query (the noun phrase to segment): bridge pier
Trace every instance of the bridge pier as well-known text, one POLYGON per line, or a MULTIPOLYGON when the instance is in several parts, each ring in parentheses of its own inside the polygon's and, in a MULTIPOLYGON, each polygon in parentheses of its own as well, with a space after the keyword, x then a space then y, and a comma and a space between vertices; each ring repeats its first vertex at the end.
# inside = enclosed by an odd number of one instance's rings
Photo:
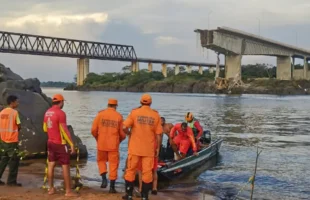
POLYGON ((162 73, 165 78, 167 77, 167 64, 163 63, 162 66, 162 73))
POLYGON ((148 65, 148 72, 152 72, 153 71, 153 67, 151 62, 149 62, 148 65))
POLYGON ((199 71, 198 69, 199 73, 200 74, 202 75, 203 73, 203 67, 201 66, 199 66, 199 71))
POLYGON ((139 70, 139 63, 137 61, 133 61, 132 64, 131 68, 132 67, 131 71, 132 69, 132 72, 138 72, 139 70))
POLYGON ((278 56, 277 59, 276 77, 277 79, 282 80, 291 80, 292 76, 292 70, 291 57, 289 56, 278 56))
POLYGON ((210 74, 214 73, 214 67, 209 67, 209 73, 212 73, 210 74))
POLYGON ((308 61, 306 57, 305 56, 304 61, 303 76, 305 80, 306 80, 310 79, 308 77, 308 70, 309 72, 308 68, 309 70, 308 65, 308 61))
POLYGON ((191 73, 192 71, 192 67, 189 65, 187 65, 187 73, 191 73))
POLYGON ((77 86, 82 86, 84 84, 84 80, 85 80, 89 72, 89 59, 85 58, 81 58, 77 60, 77 86))
POLYGON ((225 55, 225 78, 227 79, 232 78, 239 77, 240 80, 241 78, 241 65, 242 55, 225 55))
POLYGON ((180 72, 180 70, 179 65, 176 65, 175 68, 175 75, 179 74, 180 72))

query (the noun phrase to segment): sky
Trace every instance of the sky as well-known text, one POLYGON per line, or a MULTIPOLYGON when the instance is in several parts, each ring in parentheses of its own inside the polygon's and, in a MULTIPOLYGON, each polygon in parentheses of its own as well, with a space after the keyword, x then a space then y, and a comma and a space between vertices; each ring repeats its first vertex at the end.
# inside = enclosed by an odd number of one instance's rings
MULTIPOLYGON (((138 57, 199 62, 216 63, 216 55, 211 51, 202 50, 194 29, 214 29, 218 27, 225 26, 256 34, 285 43, 305 48, 310 50, 310 13, 310 0, 185 0, 82 0, 30 0, 24 1, 0 0, 0 30, 67 38, 96 41, 101 42, 133 45, 138 57)), ((28 55, 8 54, 0 53, 0 62, 25 78, 37 78, 41 81, 72 81, 77 69, 77 60, 72 58, 63 58, 28 55)), ((122 67, 131 64, 127 62, 90 60, 90 71, 95 73, 110 72, 120 72, 122 67)), ((266 63, 275 65, 276 57, 245 56, 242 60, 242 64, 266 63)), ((154 70, 161 70, 161 65, 153 65, 154 70)), ((147 68, 147 64, 140 64, 140 69, 147 68)), ((221 64, 225 58, 220 56, 221 64)))

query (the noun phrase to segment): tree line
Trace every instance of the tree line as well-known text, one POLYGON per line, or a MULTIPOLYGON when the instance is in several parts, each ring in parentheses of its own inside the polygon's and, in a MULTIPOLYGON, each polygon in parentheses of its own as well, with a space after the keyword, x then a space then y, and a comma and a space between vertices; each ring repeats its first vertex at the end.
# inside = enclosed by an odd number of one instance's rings
MULTIPOLYGON (((162 72, 158 71, 153 71, 149 73, 147 69, 143 69, 135 73, 131 72, 131 66, 124 66, 121 72, 107 73, 103 73, 99 74, 95 73, 89 73, 84 81, 84 85, 89 86, 97 86, 107 84, 116 84, 120 86, 134 86, 138 84, 144 84, 148 82, 157 81, 180 82, 194 81, 205 80, 214 80, 215 72, 210 72, 209 69, 204 69, 203 74, 199 74, 198 70, 193 69, 191 74, 186 72, 186 68, 183 66, 179 66, 179 74, 175 76, 175 71, 173 67, 167 67, 167 79, 163 76, 162 72)), ((256 78, 276 78, 276 67, 266 64, 249 64, 247 65, 242 65, 241 68, 242 79, 244 80, 256 78)), ((46 87, 66 87, 69 85, 76 85, 76 74, 73 82, 62 82, 60 81, 56 82, 50 81, 41 83, 41 86, 46 87)), ((220 77, 225 77, 225 72, 223 68, 220 72, 220 77)), ((303 65, 295 65, 295 69, 303 69, 303 65)))
MULTIPOLYGON (((101 85, 109 83, 118 84, 126 86, 133 86, 139 83, 145 83, 155 81, 160 81, 183 82, 197 80, 214 80, 215 72, 211 72, 207 69, 203 71, 203 74, 199 74, 198 70, 192 70, 192 73, 187 73, 185 67, 181 66, 179 68, 180 73, 177 75, 175 75, 175 71, 173 67, 167 67, 167 79, 163 76, 162 72, 158 71, 153 71, 149 73, 147 69, 143 69, 135 73, 131 72, 131 66, 124 66, 121 72, 117 73, 103 73, 99 74, 93 73, 89 73, 85 81, 85 85, 95 85, 101 85)), ((265 64, 253 64, 251 65, 242 65, 242 78, 245 80, 251 78, 276 78, 276 67, 265 64)), ((225 77, 225 72, 223 68, 220 72, 220 77, 225 77)))

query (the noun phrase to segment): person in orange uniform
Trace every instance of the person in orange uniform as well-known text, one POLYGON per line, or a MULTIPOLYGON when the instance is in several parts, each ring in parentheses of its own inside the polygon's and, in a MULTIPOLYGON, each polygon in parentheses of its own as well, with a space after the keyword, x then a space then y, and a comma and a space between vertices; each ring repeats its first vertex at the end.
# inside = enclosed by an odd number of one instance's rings
MULTIPOLYGON (((21 128, 21 124, 18 112, 16 109, 19 104, 18 99, 15 95, 10 95, 7 99, 8 108, 3 109, 0 113, 0 123, 1 145, 4 151, 2 155, 0 166, 0 180, 7 165, 9 165, 9 174, 7 180, 7 186, 23 186, 19 183, 17 183, 17 178, 20 158, 18 156, 18 139, 19 132, 21 128)), ((4 185, 4 182, 0 181, 0 185, 4 185)))
POLYGON ((62 109, 64 105, 64 98, 61 94, 57 94, 53 96, 52 103, 52 107, 47 110, 44 116, 43 128, 44 132, 47 132, 48 138, 47 146, 48 154, 48 176, 49 190, 48 194, 55 194, 54 181, 53 182, 54 174, 54 169, 56 165, 57 160, 62 167, 66 191, 65 196, 74 197, 79 196, 71 190, 70 165, 70 154, 68 150, 67 144, 69 144, 71 148, 71 154, 75 154, 75 147, 72 140, 71 135, 67 127, 66 116, 65 112, 62 109))
POLYGON ((94 120, 91 131, 97 142, 97 161, 99 169, 99 172, 102 177, 102 183, 101 188, 107 188, 107 180, 106 176, 107 172, 107 167, 106 162, 109 162, 109 167, 110 193, 116 193, 115 186, 115 182, 118 176, 117 172, 119 164, 119 145, 126 137, 125 133, 124 133, 122 124, 123 122, 123 118, 121 114, 115 110, 118 105, 118 101, 115 99, 108 99, 108 108, 99 112, 94 120))
POLYGON ((177 146, 181 155, 181 159, 185 158, 190 146, 192 146, 194 153, 194 155, 197 155, 197 147, 195 142, 193 133, 191 128, 187 126, 187 123, 185 122, 181 123, 179 123, 174 126, 171 130, 170 133, 170 137, 177 146), (175 136, 175 134, 177 131, 179 135, 175 136))
MULTIPOLYGON (((165 118, 163 117, 161 117, 161 125, 163 129, 163 132, 160 142, 158 143, 162 144, 162 142, 163 134, 166 134, 168 136, 167 147, 168 149, 169 147, 170 146, 176 146, 173 142, 170 138, 169 135, 170 131, 173 127, 173 124, 171 123, 166 123, 165 118)), ((159 157, 155 157, 154 161, 153 172, 153 181, 152 186, 153 184, 152 192, 150 192, 154 195, 157 195, 158 175, 157 172, 158 167, 159 157)), ((142 165, 140 161, 138 169, 139 181, 139 190, 140 194, 142 190, 142 175, 141 170, 142 172, 142 165)), ((176 154, 177 153, 179 152, 176 150, 176 154)), ((177 148, 177 147, 174 148, 177 149, 177 148)), ((157 142, 156 143, 157 145, 157 142)))
MULTIPOLYGON (((157 178, 158 161, 158 156, 156 156, 156 151, 155 149, 154 156, 155 154, 154 160, 154 164, 152 168, 153 178, 152 184, 153 188, 152 190, 152 194, 157 195, 157 180, 158 176, 157 178)), ((143 183, 142 178, 142 163, 140 160, 138 167, 139 183, 139 192, 142 193, 142 187, 143 183)), ((155 145, 156 143, 155 148, 156 150, 157 148, 157 143, 158 143, 156 140, 155 145)))
POLYGON ((123 123, 125 132, 128 132, 128 128, 131 128, 131 133, 129 142, 128 153, 127 167, 125 172, 126 190, 126 194, 125 199, 132 200, 133 187, 136 174, 138 167, 140 161, 142 165, 142 189, 141 196, 143 200, 148 200, 148 194, 152 187, 153 176, 152 173, 152 169, 154 165, 154 156, 158 158, 160 144, 159 144, 163 130, 161 125, 161 121, 159 113, 151 108, 152 101, 152 97, 148 94, 143 94, 140 100, 141 105, 139 108, 133 109, 127 118, 123 123), (156 141, 158 143, 155 150, 156 141))
MULTIPOLYGON (((187 122, 189 127, 192 129, 197 145, 199 144, 199 141, 203 133, 203 129, 199 122, 196 118, 194 118, 193 114, 191 112, 187 112, 186 116, 185 114, 185 119, 187 122)), ((199 149, 199 146, 196 147, 199 149)))

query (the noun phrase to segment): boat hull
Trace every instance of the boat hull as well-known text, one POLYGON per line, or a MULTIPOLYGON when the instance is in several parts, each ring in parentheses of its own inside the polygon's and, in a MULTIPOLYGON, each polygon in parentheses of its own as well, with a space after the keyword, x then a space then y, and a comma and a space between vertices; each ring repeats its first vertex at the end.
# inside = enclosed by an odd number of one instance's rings
POLYGON ((170 181, 181 178, 187 175, 192 172, 196 169, 201 167, 204 164, 217 155, 220 149, 223 140, 222 139, 218 139, 212 142, 211 142, 210 146, 200 151, 199 151, 197 156, 193 155, 192 155, 181 160, 167 165, 158 169, 157 174, 158 172, 158 180, 159 182, 164 181, 170 181))

